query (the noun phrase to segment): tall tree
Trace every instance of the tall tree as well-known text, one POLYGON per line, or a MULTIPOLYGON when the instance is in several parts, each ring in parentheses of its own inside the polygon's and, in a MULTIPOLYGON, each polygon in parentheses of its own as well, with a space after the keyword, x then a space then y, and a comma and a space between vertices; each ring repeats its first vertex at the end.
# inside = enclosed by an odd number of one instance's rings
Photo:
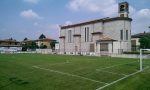
POLYGON ((26 38, 25 36, 24 41, 28 40, 27 36, 26 38))
POLYGON ((150 48, 150 36, 148 35, 144 36, 142 36, 139 41, 140 43, 140 48, 144 49, 149 48, 150 48))
POLYGON ((37 47, 38 49, 38 47, 34 41, 27 43, 22 46, 22 51, 26 51, 28 49, 35 50, 37 47))
POLYGON ((56 42, 57 44, 56 40, 52 41, 51 41, 50 45, 53 50, 55 47, 56 42))

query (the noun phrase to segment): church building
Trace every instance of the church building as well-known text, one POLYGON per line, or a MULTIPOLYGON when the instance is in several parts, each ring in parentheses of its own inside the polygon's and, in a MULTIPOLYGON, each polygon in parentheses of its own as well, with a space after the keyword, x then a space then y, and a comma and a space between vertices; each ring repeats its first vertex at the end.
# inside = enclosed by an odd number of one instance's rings
POLYGON ((60 49, 60 54, 72 54, 92 55, 102 55, 119 54, 127 51, 131 51, 131 23, 132 19, 129 16, 129 6, 128 2, 122 2, 118 4, 118 16, 116 17, 111 18, 107 17, 107 18, 98 19, 90 21, 83 22, 75 24, 63 26, 60 26, 60 35, 59 39, 60 49))

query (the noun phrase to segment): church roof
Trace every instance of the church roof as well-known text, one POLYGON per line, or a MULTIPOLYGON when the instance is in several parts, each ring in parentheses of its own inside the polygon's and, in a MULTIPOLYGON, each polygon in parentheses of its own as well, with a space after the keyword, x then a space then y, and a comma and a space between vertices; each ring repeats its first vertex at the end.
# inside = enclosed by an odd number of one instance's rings
POLYGON ((125 20, 132 21, 132 19, 127 17, 117 17, 111 18, 107 17, 107 18, 98 19, 84 22, 79 23, 70 25, 62 26, 60 26, 62 30, 63 29, 70 28, 83 25, 91 24, 101 22, 106 22, 118 20, 125 20))
POLYGON ((104 35, 98 40, 97 41, 97 42, 108 41, 118 41, 116 40, 115 40, 106 35, 104 35))
POLYGON ((105 37, 107 38, 102 38, 98 40, 97 41, 97 42, 106 41, 118 41, 111 38, 105 37))

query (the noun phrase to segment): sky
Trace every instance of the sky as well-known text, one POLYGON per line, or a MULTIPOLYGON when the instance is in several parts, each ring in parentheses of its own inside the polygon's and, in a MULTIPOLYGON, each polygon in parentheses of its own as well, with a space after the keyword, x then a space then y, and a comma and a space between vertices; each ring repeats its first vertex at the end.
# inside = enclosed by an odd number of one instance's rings
POLYGON ((67 25, 85 21, 103 18, 108 17, 114 17, 118 16, 118 2, 126 1, 129 2, 130 6, 130 18, 132 18, 133 19, 132 24, 132 34, 134 34, 146 31, 146 32, 150 32, 150 28, 147 27, 150 26, 150 0, 0 0, 0 39, 7 39, 12 37, 14 39, 21 41, 26 37, 29 39, 36 39, 42 34, 46 35, 47 38, 52 38, 58 40, 59 34, 59 25, 67 25))

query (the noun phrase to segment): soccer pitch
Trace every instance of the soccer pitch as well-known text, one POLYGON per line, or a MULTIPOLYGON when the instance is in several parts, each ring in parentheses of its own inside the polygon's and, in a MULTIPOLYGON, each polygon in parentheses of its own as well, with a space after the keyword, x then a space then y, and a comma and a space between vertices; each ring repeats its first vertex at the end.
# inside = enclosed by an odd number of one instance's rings
POLYGON ((32 54, 0 54, 0 90, 150 90, 150 59, 148 59, 144 60, 144 65, 143 65, 145 69, 141 72, 139 72, 139 59, 114 58, 108 57, 100 57, 78 56, 56 55, 52 55, 32 54))

